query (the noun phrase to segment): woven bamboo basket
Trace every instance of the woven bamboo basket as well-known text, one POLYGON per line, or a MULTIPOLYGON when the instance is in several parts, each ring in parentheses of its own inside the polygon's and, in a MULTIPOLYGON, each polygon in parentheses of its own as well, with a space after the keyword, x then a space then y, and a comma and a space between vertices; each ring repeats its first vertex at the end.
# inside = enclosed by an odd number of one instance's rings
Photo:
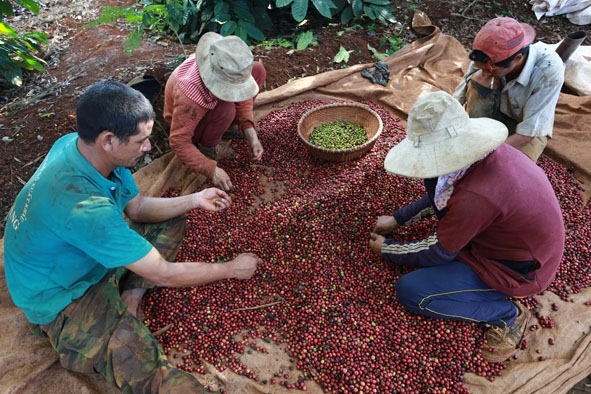
POLYGON ((336 162, 354 160, 363 156, 371 150, 382 131, 383 125, 381 118, 377 113, 365 105, 356 103, 334 103, 315 108, 306 112, 298 122, 298 135, 305 145, 312 156, 322 160, 336 162), (362 126, 367 132, 368 141, 361 145, 347 149, 329 149, 311 144, 309 138, 313 130, 322 124, 340 120, 345 121, 362 126))

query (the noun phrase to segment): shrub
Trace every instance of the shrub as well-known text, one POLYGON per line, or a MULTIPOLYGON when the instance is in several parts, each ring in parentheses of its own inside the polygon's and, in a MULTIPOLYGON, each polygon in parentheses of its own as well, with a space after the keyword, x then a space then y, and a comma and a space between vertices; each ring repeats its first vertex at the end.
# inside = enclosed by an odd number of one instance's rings
MULTIPOLYGON (((41 49, 41 45, 48 44, 47 34, 35 31, 22 33, 17 33, 5 20, 6 17, 10 17, 14 15, 14 8, 10 1, 6 0, 0 0, 0 74, 8 83, 18 86, 22 86, 22 70, 35 70, 41 72, 45 70, 45 62, 36 55, 41 49)), ((39 2, 36 0, 14 0, 15 3, 36 14, 39 12, 39 2)))
POLYGON ((274 29, 274 20, 283 23, 286 17, 292 18, 294 30, 307 18, 325 18, 328 23, 336 18, 343 24, 366 19, 384 24, 397 22, 391 9, 389 0, 206 0, 142 0, 132 6, 120 7, 102 7, 98 19, 84 26, 87 27, 111 23, 122 18, 131 24, 132 30, 126 41, 125 48, 129 53, 138 46, 145 31, 149 31, 174 36, 182 43, 196 42, 204 32, 213 31, 225 36, 235 35, 240 37, 249 44, 264 41, 268 33, 274 29))

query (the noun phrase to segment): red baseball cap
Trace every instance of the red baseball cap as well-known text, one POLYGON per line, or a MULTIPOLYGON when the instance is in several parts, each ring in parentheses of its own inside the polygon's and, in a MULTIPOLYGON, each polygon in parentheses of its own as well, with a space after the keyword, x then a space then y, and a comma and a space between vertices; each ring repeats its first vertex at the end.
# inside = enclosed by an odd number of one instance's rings
POLYGON ((490 58, 491 63, 497 63, 509 58, 511 56, 516 53, 522 48, 534 42, 536 34, 534 28, 530 25, 525 23, 521 23, 514 19, 509 17, 500 17, 491 20, 485 24, 477 34, 474 40, 473 49, 482 51, 490 58))

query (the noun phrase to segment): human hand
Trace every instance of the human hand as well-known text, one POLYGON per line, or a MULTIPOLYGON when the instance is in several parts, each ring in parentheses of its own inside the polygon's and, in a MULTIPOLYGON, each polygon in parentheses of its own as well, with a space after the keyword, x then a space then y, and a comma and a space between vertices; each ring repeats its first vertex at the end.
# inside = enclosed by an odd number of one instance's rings
POLYGON ((397 222, 393 216, 379 216, 377 220, 376 224, 373 230, 374 233, 385 235, 392 233, 398 226, 397 222))
POLYGON ((212 181, 214 185, 215 186, 221 189, 226 192, 230 191, 232 188, 232 183, 228 174, 222 169, 218 167, 216 167, 214 171, 214 175, 213 176, 212 181))
POLYGON ((256 161, 259 161, 262 157, 264 150, 258 138, 257 133, 253 127, 244 129, 244 133, 250 150, 251 158, 256 161))
POLYGON ((211 211, 219 211, 228 208, 231 204, 231 197, 225 192, 217 188, 208 188, 198 192, 194 194, 196 198, 196 207, 204 210, 211 211))
POLYGON ((381 252, 382 246, 385 240, 385 237, 376 233, 372 232, 371 234, 370 232, 370 238, 369 245, 372 251, 376 254, 381 256, 381 252))
POLYGON ((250 279, 255 272, 258 265, 262 263, 262 259, 261 259, 253 253, 242 253, 235 258, 231 261, 229 263, 233 265, 233 278, 243 280, 250 279))

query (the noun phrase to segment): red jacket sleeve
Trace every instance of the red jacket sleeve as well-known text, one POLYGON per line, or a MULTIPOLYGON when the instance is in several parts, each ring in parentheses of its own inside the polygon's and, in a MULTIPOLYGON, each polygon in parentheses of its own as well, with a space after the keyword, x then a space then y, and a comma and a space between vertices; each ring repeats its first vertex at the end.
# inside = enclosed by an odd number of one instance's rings
POLYGON ((176 72, 173 72, 168 81, 165 90, 164 120, 170 125, 170 146, 180 160, 194 171, 205 176, 210 179, 213 177, 217 162, 204 156, 197 148, 192 141, 195 129, 200 121, 206 114, 207 110, 188 98, 181 90, 176 87, 176 72))
POLYGON ((244 102, 236 103, 236 118, 238 122, 241 131, 247 128, 252 127, 254 128, 256 125, 253 114, 253 105, 254 99, 250 99, 244 102))

